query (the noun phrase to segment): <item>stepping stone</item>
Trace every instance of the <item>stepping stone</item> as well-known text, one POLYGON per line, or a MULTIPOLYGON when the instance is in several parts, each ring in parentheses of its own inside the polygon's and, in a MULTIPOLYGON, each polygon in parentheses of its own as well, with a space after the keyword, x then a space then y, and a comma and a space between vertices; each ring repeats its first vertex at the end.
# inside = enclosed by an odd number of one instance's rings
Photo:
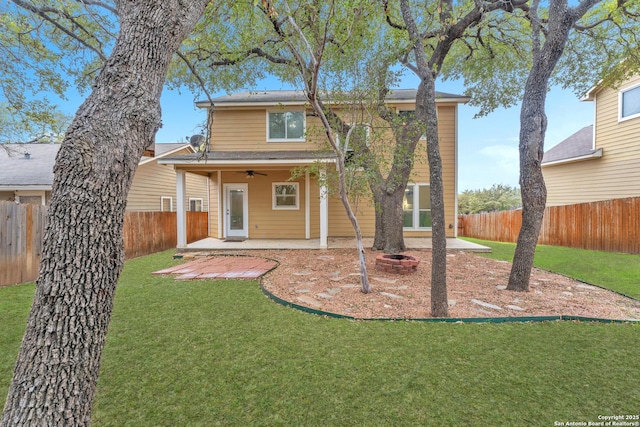
POLYGON ((335 258, 334 256, 326 255, 321 255, 316 258, 325 261, 330 261, 335 260, 335 258))
POLYGON ((505 285, 498 285, 497 284, 496 289, 501 290, 506 290, 507 288, 507 286, 505 285))
POLYGON ((404 299, 404 297, 399 295, 394 294, 385 292, 381 292, 380 294, 394 299, 404 299))
POLYGON ((590 285, 580 284, 579 284, 575 286, 578 288, 589 290, 596 290, 599 288, 590 285))
POLYGON ((341 272, 340 271, 336 271, 331 273, 330 272, 330 277, 337 277, 339 276, 341 272))
POLYGON ((346 278, 344 277, 330 277, 329 280, 336 282, 340 281, 346 278))
POLYGON ((395 287, 385 287, 385 289, 392 290, 406 290, 407 288, 407 286, 397 286, 395 287))
POLYGON ((569 296, 573 296, 573 293, 571 292, 565 291, 561 293, 564 295, 569 296))
POLYGON ((360 273, 350 273, 349 276, 360 276, 360 273))
POLYGON ((490 308, 496 310, 502 310, 502 308, 496 305, 491 304, 480 300, 475 299, 471 299, 471 303, 472 302, 477 305, 479 305, 486 308, 490 308))
POLYGON ((384 304, 383 307, 388 309, 393 307, 390 305, 384 304))
POLYGON ((457 303, 457 301, 455 300, 448 300, 448 306, 452 307, 456 305, 457 303))
POLYGON ((517 298, 513 299, 514 304, 515 303, 518 303, 522 301, 520 298, 517 298))
POLYGON ((300 290, 295 290, 296 293, 308 293, 311 291, 307 289, 298 289, 300 290))
POLYGON ((345 284, 347 285, 342 285, 341 288, 346 288, 351 289, 360 288, 360 285, 354 284, 345 284))
POLYGON ((343 290, 340 288, 329 288, 328 290, 327 288, 327 293, 331 294, 329 295, 334 295, 341 292, 343 290))
POLYGON ((314 307, 321 307, 322 303, 313 298, 309 296, 304 295, 304 296, 297 297, 297 300, 314 307))
POLYGON ((304 271, 300 272, 294 272, 293 274, 297 276, 307 276, 312 274, 311 272, 307 271, 304 271))
POLYGON ((397 281, 397 279, 389 279, 377 277, 373 277, 370 279, 375 280, 383 283, 390 284, 395 284, 397 281))
POLYGON ((315 295, 317 296, 326 299, 330 299, 334 296, 328 293, 319 293, 315 295))
POLYGON ((506 305, 506 308, 517 311, 523 311, 525 310, 521 307, 514 305, 506 305))

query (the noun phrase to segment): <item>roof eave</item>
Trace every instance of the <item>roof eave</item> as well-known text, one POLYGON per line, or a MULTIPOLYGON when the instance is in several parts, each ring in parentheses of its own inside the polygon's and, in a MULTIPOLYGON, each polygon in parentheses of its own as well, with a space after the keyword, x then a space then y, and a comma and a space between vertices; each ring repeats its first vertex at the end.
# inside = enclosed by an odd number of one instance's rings
MULTIPOLYGON (((211 106, 230 107, 261 107, 284 106, 307 106, 309 105, 307 101, 297 101, 275 102, 271 101, 267 102, 245 101, 225 102, 216 104, 209 101, 198 101, 194 104, 199 108, 210 108, 211 106)), ((444 97, 436 99, 436 103, 452 103, 465 104, 471 101, 469 97, 444 97)), ((386 101, 388 104, 412 104, 417 101, 414 99, 391 99, 386 101)), ((340 102, 334 101, 330 101, 325 104, 332 105, 340 104, 340 102)))
POLYGON ((548 162, 542 163, 540 167, 546 167, 565 164, 579 162, 603 157, 603 149, 599 148, 592 153, 585 155, 574 157, 548 162))

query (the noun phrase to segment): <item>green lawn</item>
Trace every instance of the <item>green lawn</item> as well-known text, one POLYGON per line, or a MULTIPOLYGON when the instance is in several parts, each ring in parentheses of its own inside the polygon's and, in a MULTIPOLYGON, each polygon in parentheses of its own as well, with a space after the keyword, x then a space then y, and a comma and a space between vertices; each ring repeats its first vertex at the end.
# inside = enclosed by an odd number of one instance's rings
MULTIPOLYGON (((174 262, 168 252, 128 261, 118 288, 112 321, 105 348, 93 419, 93 426, 412 426, 421 425, 526 426, 551 426, 556 421, 597 421, 598 415, 637 414, 640 397, 640 325, 562 322, 495 324, 442 324, 411 322, 363 322, 325 318, 282 307, 267 299, 254 281, 174 281, 171 277, 153 277, 149 273, 174 262)), ((0 395, 5 395, 33 289, 32 285, 0 289, 0 395)))
MULTIPOLYGON (((640 255, 623 254, 570 248, 556 246, 538 245, 534 262, 534 266, 606 288, 640 300, 640 255)), ((480 255, 496 259, 512 262, 516 244, 464 238, 466 240, 491 247, 493 253, 485 253, 480 255)))

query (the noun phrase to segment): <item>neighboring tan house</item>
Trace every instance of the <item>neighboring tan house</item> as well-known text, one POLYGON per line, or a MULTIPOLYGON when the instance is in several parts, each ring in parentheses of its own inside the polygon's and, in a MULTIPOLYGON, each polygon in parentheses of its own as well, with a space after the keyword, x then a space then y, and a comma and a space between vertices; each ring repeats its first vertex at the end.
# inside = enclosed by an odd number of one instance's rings
MULTIPOLYGON (((53 179, 53 168, 60 144, 10 144, 4 148, 0 147, 0 200, 6 200, 27 203, 47 205, 49 203, 53 179)), ((158 159, 167 156, 195 152, 189 144, 181 143, 172 144, 155 144, 155 157, 142 157, 131 187, 127 202, 127 211, 176 211, 176 175, 173 168, 157 164, 158 159)), ((186 203, 189 210, 204 211, 208 209, 208 194, 206 178, 198 175, 188 174, 187 181, 186 203)))
POLYGON ((595 124, 584 128, 549 150, 543 156, 542 169, 548 192, 547 206, 563 205, 640 196, 640 74, 624 82, 619 89, 596 86, 587 93, 582 100, 594 102, 594 112, 595 124))
MULTIPOLYGON (((178 193, 184 192, 185 184, 181 178, 186 172, 203 174, 209 178, 210 200, 210 237, 221 239, 262 239, 266 238, 319 239, 321 247, 327 247, 327 237, 352 237, 354 232, 339 198, 326 192, 321 181, 308 172, 291 181, 292 169, 321 162, 327 168, 335 168, 335 154, 327 149, 326 137, 319 120, 313 113, 303 93, 295 91, 260 91, 239 93, 215 98, 210 102, 199 102, 196 106, 209 109, 210 139, 209 152, 162 158, 159 163, 174 166, 178 174, 178 193)), ((439 93, 437 102, 439 122, 440 147, 443 164, 444 197, 447 237, 455 237, 457 232, 457 109, 459 104, 468 102, 468 97, 439 93)), ((410 182, 406 189, 404 203, 405 237, 431 237, 431 219, 429 177, 424 140, 421 140, 410 182)), ((393 90, 387 98, 387 105, 399 112, 415 111, 415 90, 393 90)), ((357 214, 364 237, 375 235, 374 207, 370 201, 359 201, 357 214)), ((178 207, 178 247, 184 247, 185 207, 178 207)), ((339 103, 331 106, 339 114, 344 113, 339 103)), ((374 120, 378 127, 385 123, 379 118, 374 120)), ((389 136, 387 142, 394 143, 389 136)))

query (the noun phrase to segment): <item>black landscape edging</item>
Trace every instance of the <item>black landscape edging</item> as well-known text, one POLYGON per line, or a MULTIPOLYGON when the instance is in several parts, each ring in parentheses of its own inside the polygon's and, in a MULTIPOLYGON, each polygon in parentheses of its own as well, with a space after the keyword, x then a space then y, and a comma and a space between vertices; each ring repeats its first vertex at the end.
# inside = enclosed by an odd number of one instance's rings
POLYGON ((562 321, 577 321, 588 322, 611 323, 640 323, 640 320, 630 320, 610 319, 563 315, 555 316, 533 316, 515 317, 475 318, 361 318, 323 311, 293 303, 276 296, 265 288, 261 282, 260 286, 263 293, 274 302, 283 306, 292 308, 306 313, 339 319, 355 320, 360 321, 410 321, 434 323, 500 323, 562 321))

